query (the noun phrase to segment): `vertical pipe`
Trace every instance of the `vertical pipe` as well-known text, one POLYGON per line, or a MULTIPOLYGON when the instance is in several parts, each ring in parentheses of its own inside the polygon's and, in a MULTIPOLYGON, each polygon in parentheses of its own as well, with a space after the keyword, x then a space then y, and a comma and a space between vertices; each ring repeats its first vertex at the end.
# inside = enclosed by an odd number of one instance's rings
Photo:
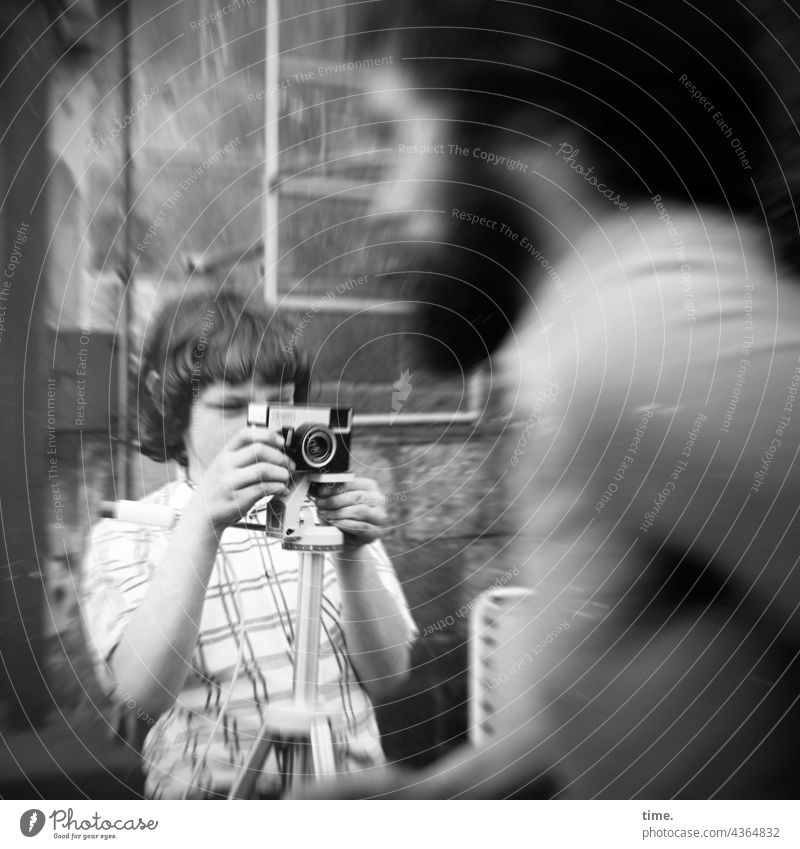
MULTIPOLYGON (((131 136, 133 123, 129 123, 122 132, 123 144, 123 169, 125 214, 124 223, 124 242, 122 266, 121 327, 117 349, 118 357, 117 456, 117 498, 127 499, 132 498, 129 469, 129 382, 128 367, 130 339, 130 329, 133 317, 133 270, 131 261, 132 243, 132 202, 133 198, 132 151, 131 136)), ((130 115, 132 110, 131 15, 131 0, 126 0, 122 9, 122 82, 123 114, 130 115)))
POLYGON ((263 242, 264 288, 265 301, 269 304, 278 304, 278 193, 275 187, 279 170, 279 121, 280 113, 279 82, 280 64, 279 57, 280 41, 279 37, 280 15, 279 0, 266 0, 265 54, 265 111, 264 178, 263 195, 264 212, 263 216, 264 230, 263 242))

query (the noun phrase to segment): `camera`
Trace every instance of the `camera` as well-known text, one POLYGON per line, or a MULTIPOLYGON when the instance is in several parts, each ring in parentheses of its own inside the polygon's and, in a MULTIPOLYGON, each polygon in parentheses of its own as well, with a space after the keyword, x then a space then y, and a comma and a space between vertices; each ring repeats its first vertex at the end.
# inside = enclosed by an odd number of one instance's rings
POLYGON ((265 427, 281 433, 285 439, 285 453, 296 463, 296 472, 310 472, 324 474, 349 472, 349 467, 353 412, 352 408, 340 408, 321 405, 309 405, 303 406, 283 405, 248 404, 248 425, 265 427))

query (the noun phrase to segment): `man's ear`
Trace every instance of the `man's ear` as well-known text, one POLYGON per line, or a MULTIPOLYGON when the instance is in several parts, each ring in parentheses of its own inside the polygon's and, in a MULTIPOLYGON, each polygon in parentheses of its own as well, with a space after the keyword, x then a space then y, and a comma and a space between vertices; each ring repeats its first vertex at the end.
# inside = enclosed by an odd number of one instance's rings
POLYGON ((155 370, 151 370, 147 375, 144 382, 151 399, 158 412, 163 416, 164 412, 163 397, 163 382, 161 377, 155 370))

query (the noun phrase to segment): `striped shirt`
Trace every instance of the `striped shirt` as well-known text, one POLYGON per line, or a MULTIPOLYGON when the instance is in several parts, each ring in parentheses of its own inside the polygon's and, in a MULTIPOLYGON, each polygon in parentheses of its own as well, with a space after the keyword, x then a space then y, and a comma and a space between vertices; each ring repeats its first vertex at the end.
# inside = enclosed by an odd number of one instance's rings
MULTIPOLYGON (((207 591, 191 671, 175 704, 151 727, 142 749, 147 795, 153 798, 181 798, 191 784, 189 797, 228 792, 260 729, 264 705, 290 705, 292 694, 294 628, 300 557, 257 531, 230 526, 223 533, 207 591)), ((104 519, 93 530, 83 575, 83 615, 99 681, 132 709, 132 700, 113 680, 108 663, 132 615, 141 602, 151 577, 163 558, 172 531, 104 519)), ((325 555, 318 697, 320 707, 335 717, 331 724, 342 771, 365 770, 384 762, 374 710, 349 661, 344 631, 340 623, 342 609, 332 557, 325 555)), ((398 604, 407 623, 408 641, 418 635, 396 575, 381 542, 371 544, 377 573, 398 604)), ((193 493, 189 483, 179 479, 142 500, 181 510, 193 493)), ((279 773, 273 748, 255 789, 259 796, 278 795, 279 773)))

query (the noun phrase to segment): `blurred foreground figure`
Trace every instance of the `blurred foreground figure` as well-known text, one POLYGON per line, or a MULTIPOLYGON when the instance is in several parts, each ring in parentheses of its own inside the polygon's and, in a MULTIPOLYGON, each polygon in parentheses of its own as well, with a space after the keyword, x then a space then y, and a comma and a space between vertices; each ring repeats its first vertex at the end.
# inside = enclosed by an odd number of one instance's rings
POLYGON ((508 465, 511 558, 535 596, 510 656, 519 658, 505 677, 525 676, 525 696, 494 717, 491 741, 480 750, 465 749, 423 774, 392 774, 385 782, 338 792, 432 797, 532 795, 623 798, 796 797, 800 555, 800 398, 800 240, 793 202, 798 178, 797 99, 798 20, 783 5, 751 2, 721 10, 713 4, 521 3, 426 2, 370 6, 374 15, 359 26, 374 53, 416 58, 393 65, 403 71, 385 100, 404 109, 397 169, 388 187, 386 209, 414 209, 408 217, 408 295, 434 303, 428 310, 443 365, 470 365, 492 352, 513 413, 497 466, 508 465))

